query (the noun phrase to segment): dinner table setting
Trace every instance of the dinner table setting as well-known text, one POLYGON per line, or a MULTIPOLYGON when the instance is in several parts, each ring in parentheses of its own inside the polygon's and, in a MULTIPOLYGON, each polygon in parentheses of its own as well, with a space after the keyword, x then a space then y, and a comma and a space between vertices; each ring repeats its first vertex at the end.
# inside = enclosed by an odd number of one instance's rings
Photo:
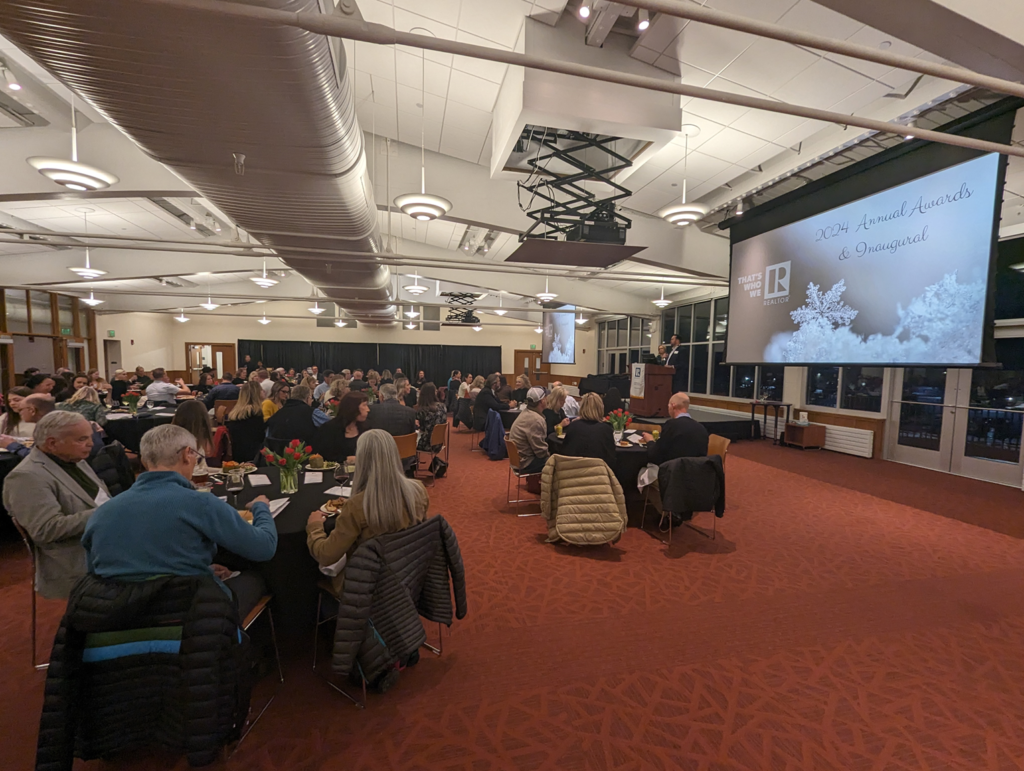
MULTIPOLYGON (((616 468, 613 470, 628 500, 638 496, 637 482, 640 471, 647 465, 647 443, 643 438, 642 431, 627 428, 620 432, 616 432, 616 468)), ((557 426, 555 431, 548 435, 547 440, 551 454, 559 454, 564 441, 564 434, 557 426)))

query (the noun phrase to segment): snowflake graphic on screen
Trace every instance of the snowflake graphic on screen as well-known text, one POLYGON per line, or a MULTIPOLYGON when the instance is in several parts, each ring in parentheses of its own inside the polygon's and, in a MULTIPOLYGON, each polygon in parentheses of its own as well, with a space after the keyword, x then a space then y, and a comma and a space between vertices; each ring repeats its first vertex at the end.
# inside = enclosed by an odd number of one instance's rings
POLYGON ((846 290, 845 279, 842 279, 827 292, 822 294, 818 285, 810 282, 808 286, 806 304, 790 313, 793 320, 798 326, 823 321, 829 322, 833 328, 841 326, 848 326, 859 312, 842 302, 842 295, 846 290))
POLYGON ((980 360, 980 336, 976 333, 984 312, 985 286, 983 282, 960 284, 955 270, 936 283, 928 286, 904 308, 897 304, 898 324, 891 335, 875 334, 866 338, 852 331, 850 324, 859 312, 844 304, 841 297, 846 288, 842 279, 824 294, 813 282, 808 285, 806 304, 790 314, 799 329, 774 335, 765 352, 765 361, 792 362, 857 362, 922 363, 933 362, 970 364, 980 360))

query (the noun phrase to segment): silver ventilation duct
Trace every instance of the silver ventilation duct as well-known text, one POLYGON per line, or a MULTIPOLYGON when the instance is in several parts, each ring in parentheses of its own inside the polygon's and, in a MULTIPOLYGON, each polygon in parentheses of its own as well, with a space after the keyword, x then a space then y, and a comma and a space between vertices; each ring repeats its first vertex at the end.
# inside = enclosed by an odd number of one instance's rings
MULTIPOLYGON (((0 32, 90 103, 154 159, 171 168, 240 225, 359 320, 390 324, 394 317, 388 268, 365 258, 328 263, 300 250, 313 247, 378 253, 383 249, 364 149, 340 41, 285 26, 123 0, 0 0, 0 32), (306 233, 329 238, 306 239, 268 234, 276 232, 306 233)), ((325 11, 316 0, 244 0, 248 4, 288 11, 325 11)))

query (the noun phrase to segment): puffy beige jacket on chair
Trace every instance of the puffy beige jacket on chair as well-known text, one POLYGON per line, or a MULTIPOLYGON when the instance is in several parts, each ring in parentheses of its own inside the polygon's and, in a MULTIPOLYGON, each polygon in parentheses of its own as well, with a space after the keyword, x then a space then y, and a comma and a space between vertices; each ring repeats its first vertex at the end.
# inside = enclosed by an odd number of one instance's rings
POLYGON ((592 545, 616 541, 626 529, 627 517, 624 495, 621 486, 605 462, 599 459, 552 455, 542 470, 540 507, 549 527, 549 543, 560 540, 577 545, 592 545))

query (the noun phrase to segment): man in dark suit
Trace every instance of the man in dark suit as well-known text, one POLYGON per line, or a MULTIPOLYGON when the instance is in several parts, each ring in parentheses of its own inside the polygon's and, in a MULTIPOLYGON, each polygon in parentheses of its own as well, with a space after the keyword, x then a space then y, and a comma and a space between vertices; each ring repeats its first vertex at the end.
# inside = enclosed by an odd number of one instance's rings
POLYGON ((298 385, 291 388, 291 398, 287 399, 282 407, 267 422, 267 434, 269 438, 286 442, 298 439, 304 443, 310 442, 315 431, 316 427, 313 421, 313 408, 311 404, 312 396, 311 391, 307 386, 298 385))
POLYGON ((385 384, 379 388, 381 401, 372 405, 365 422, 365 430, 374 429, 381 429, 394 436, 400 436, 414 433, 416 429, 416 414, 414 409, 406 406, 399 401, 397 389, 394 384, 385 384))
POLYGON ((681 341, 678 335, 673 334, 670 339, 670 343, 671 347, 664 363, 665 366, 671 366, 675 368, 675 372, 673 376, 673 392, 677 393, 683 391, 688 387, 686 381, 688 378, 689 363, 688 359, 689 349, 685 349, 680 346, 681 341))
POLYGON ((654 442, 652 434, 646 433, 642 434, 648 443, 647 448, 648 462, 658 465, 674 459, 684 457, 706 457, 708 449, 708 431, 703 425, 689 415, 689 396, 679 391, 670 398, 668 407, 671 419, 664 423, 658 440, 654 442))
POLYGON ((363 379, 363 371, 357 369, 352 374, 352 378, 349 385, 350 391, 362 391, 368 388, 369 386, 363 379))

